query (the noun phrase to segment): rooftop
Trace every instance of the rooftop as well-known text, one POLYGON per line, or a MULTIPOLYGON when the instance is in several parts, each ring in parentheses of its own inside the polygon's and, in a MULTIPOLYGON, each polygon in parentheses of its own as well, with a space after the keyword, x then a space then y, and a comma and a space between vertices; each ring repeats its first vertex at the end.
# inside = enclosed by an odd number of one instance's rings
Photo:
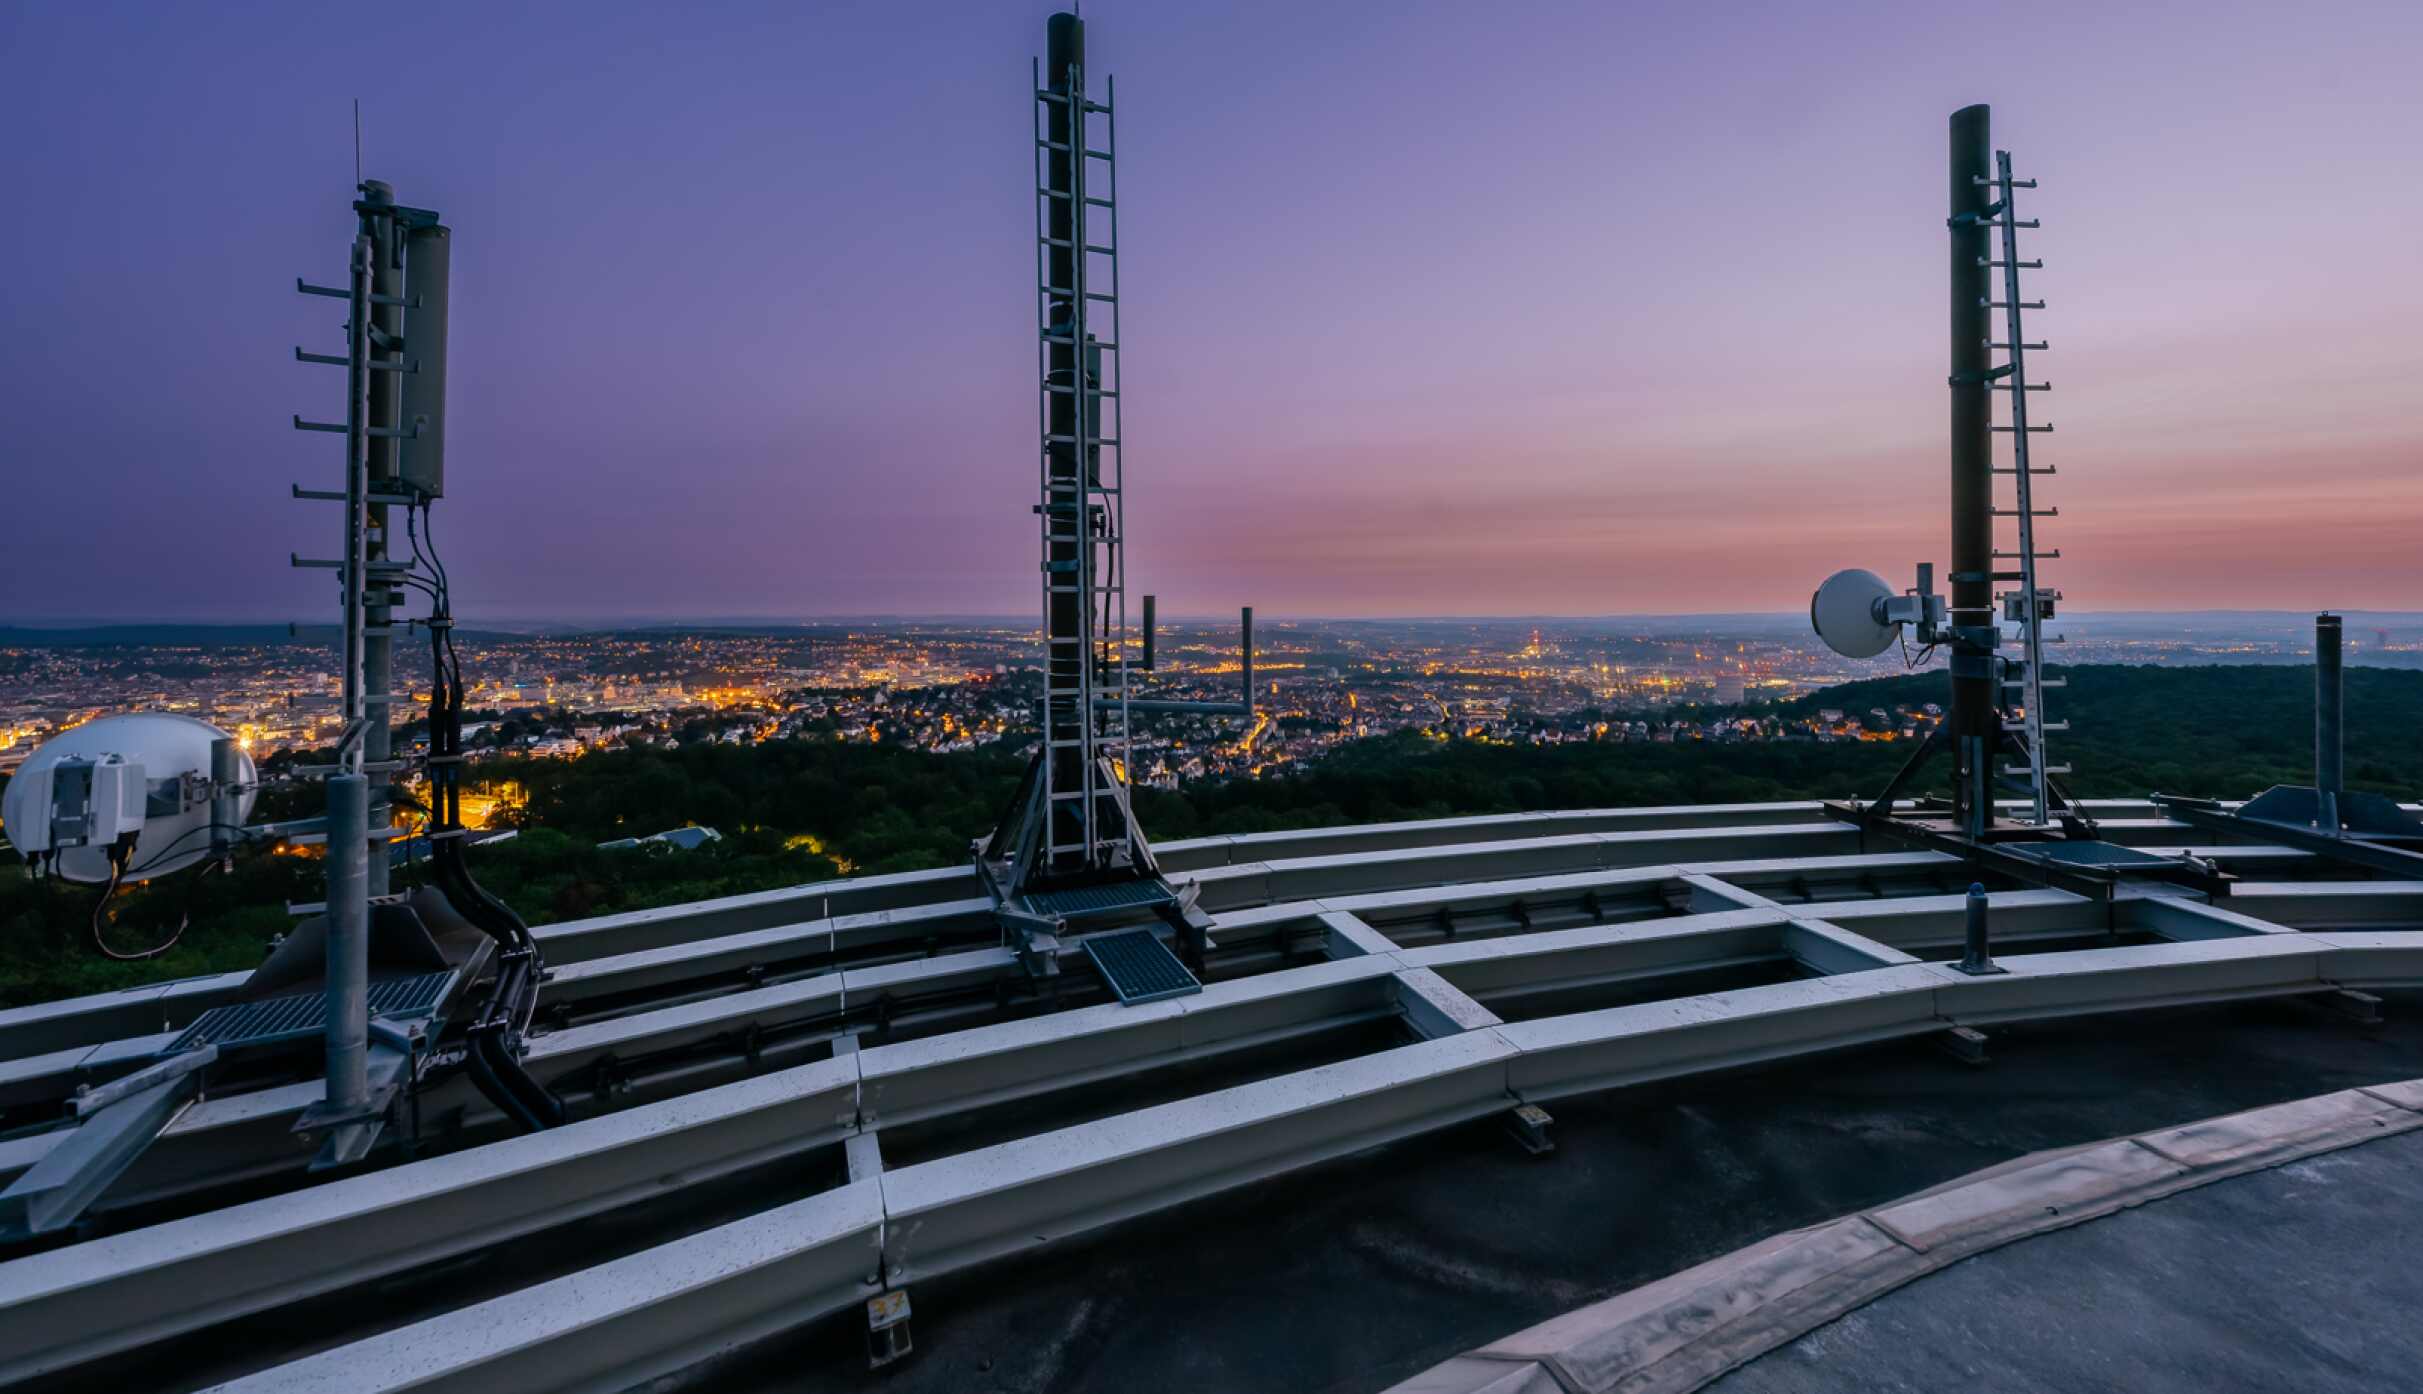
MULTIPOLYGON (((1568 811, 1207 839, 1158 847, 1164 871, 1197 887, 1216 936, 1201 994, 1123 1007, 1082 972, 1032 981, 1002 943, 973 868, 868 877, 541 928, 552 969, 528 1066, 567 1101, 572 1125, 516 1137, 459 1078, 424 1088, 399 1148, 347 1173, 309 1175, 289 1129, 317 1083, 219 1091, 188 1108, 62 1244, 0 1264, 0 1376, 56 1388, 615 1388, 661 1378, 722 1388, 867 1386, 867 1298, 908 1292, 916 1352, 880 1376, 893 1389, 1133 1388, 1149 1377, 1193 1387, 1376 1390, 1529 1324, 1760 1240, 2028 1154, 2423 1072, 2423 881, 2361 880, 2292 846, 2228 843, 2133 801, 2095 807, 2107 839, 2151 851, 2191 849, 2239 877, 2218 903, 2178 886, 2127 887, 2105 898, 1986 875, 1999 976, 1955 973, 1970 867, 1946 853, 1875 847, 1816 803, 1568 811)), ((39 1121, 72 1087, 123 1075, 242 984, 236 974, 0 1013, 0 1177, 32 1167, 65 1133, 39 1121)))

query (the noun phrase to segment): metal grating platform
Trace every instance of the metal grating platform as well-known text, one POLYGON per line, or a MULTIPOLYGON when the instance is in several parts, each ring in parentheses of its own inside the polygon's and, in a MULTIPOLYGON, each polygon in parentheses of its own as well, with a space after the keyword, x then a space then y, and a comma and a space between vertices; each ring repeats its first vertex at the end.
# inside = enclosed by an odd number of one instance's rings
POLYGON ((1122 1004, 1131 1005, 1201 992, 1203 986, 1152 930, 1141 928, 1095 936, 1081 942, 1096 968, 1122 1004))
POLYGON ((1170 887, 1158 877, 1099 885, 1033 893, 1022 897, 1030 913, 1049 918, 1072 919, 1106 914, 1126 910, 1147 908, 1172 901, 1177 897, 1170 887))
MULTIPOLYGON (((327 1000, 323 993, 305 993, 215 1008, 203 1014, 168 1047, 167 1054, 208 1044, 221 1046, 258 1045, 309 1036, 325 1029, 327 1000)), ((431 1014, 454 977, 451 970, 370 983, 367 996, 370 1016, 408 1016, 431 1014)))

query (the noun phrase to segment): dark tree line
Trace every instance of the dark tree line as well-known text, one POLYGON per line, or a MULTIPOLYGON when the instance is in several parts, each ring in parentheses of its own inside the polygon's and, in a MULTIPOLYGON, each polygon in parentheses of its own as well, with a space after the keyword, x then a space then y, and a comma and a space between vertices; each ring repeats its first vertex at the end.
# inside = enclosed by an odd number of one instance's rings
MULTIPOLYGON (((577 759, 482 762, 481 781, 517 781, 528 794, 517 839, 476 849, 474 867, 484 883, 539 923, 783 886, 830 877, 961 864, 1012 797, 1025 757, 997 748, 939 756, 887 745, 804 740, 613 750, 577 759), (597 843, 691 824, 714 826, 724 839, 700 850, 598 848, 597 843)), ((1138 817, 1156 839, 1534 809, 1854 796, 1878 787, 1910 752, 1906 742, 1608 742, 1538 746, 1433 740, 1408 733, 1354 743, 1300 774, 1137 792, 1138 817)), ((2155 791, 2229 797, 2311 779, 2312 675, 2305 667, 2073 668, 2054 714, 2076 720, 2055 746, 2081 796, 2139 795, 2155 791)), ((254 853, 231 876, 157 882, 122 896, 111 932, 121 944, 158 936, 190 906, 192 927, 177 951, 146 964, 113 964, 88 951, 93 888, 38 883, 0 869, 0 1004, 21 1003, 150 980, 250 967, 289 922, 283 904, 322 898, 316 858, 254 853)), ((2357 667, 2347 673, 2348 778, 2353 786, 2412 798, 2423 786, 2423 673, 2357 667)), ((1936 673, 1852 683, 1761 711, 1794 721, 1827 706, 1855 714, 1943 700, 1944 678, 1936 673)), ((311 791, 296 785, 269 802, 282 817, 301 813, 311 791)))

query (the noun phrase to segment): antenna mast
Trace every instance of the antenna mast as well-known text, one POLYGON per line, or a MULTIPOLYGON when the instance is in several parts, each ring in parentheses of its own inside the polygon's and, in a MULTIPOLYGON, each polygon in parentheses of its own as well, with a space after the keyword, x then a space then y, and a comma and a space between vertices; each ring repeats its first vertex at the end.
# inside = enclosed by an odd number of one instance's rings
POLYGON ((1126 805, 1128 725, 1116 222, 1115 128, 1111 85, 1099 105, 1086 97, 1083 21, 1068 13, 1052 17, 1036 101, 1036 138, 1042 436, 1040 517, 1046 653, 1044 730, 1045 868, 1052 875, 1084 874, 1134 865, 1139 841, 1126 805))
POLYGON ((344 551, 336 560, 291 559, 295 565, 338 572, 343 635, 339 666, 342 726, 334 764, 306 769, 325 778, 328 791, 326 937, 326 1087, 323 1102, 306 1121, 330 1132, 325 1162, 354 1161, 374 1143, 387 1099, 374 1096, 368 1072, 368 986, 372 907, 389 899, 390 779, 401 763, 392 759, 392 608, 403 599, 397 588, 409 566, 389 560, 390 506, 409 502, 399 491, 400 446, 419 432, 402 424, 405 376, 415 370, 405 356, 407 242, 445 234, 432 211, 400 207, 383 181, 360 183, 346 288, 297 283, 299 293, 347 301, 344 356, 295 352, 296 360, 347 368, 347 411, 343 423, 293 419, 297 430, 343 434, 346 441, 343 491, 293 489, 294 497, 342 503, 344 551))
MULTIPOLYGON (((1114 90, 1106 80, 1099 103, 1087 93, 1083 21, 1063 12, 1048 20, 1046 59, 1034 69, 1032 122, 1040 382, 1039 523, 1045 654, 1040 747, 999 826, 971 848, 1005 935, 1035 979, 1057 977, 1065 932, 1114 926, 1083 941, 1083 951, 1119 999, 1131 1003, 1200 989, 1193 975, 1209 945, 1209 918, 1194 907, 1194 887, 1174 888, 1162 878, 1129 800, 1131 717, 1142 711, 1251 716, 1251 611, 1243 613, 1245 691, 1241 702, 1132 701, 1126 587, 1114 90), (1175 939, 1185 959, 1174 956, 1163 939, 1175 939)), ((1152 653, 1148 597, 1143 653, 1152 653)))

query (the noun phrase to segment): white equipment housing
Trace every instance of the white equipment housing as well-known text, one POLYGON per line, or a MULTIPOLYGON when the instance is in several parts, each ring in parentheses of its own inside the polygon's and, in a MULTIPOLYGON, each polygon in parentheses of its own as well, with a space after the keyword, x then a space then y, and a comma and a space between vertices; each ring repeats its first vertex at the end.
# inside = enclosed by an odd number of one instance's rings
POLYGON ((152 712, 103 717, 60 734, 35 751, 15 773, 0 804, 0 823, 21 855, 51 857, 53 870, 68 880, 98 884, 110 880, 112 849, 128 837, 134 841, 124 860, 129 880, 169 874, 213 855, 215 842, 238 837, 238 827, 213 830, 213 792, 234 796, 234 824, 241 825, 255 802, 256 767, 239 750, 237 788, 214 791, 210 777, 212 743, 230 738, 217 727, 189 716, 152 712))
POLYGON ((144 768, 112 753, 93 757, 73 756, 59 759, 38 770, 21 771, 9 786, 5 823, 18 850, 30 854, 86 847, 108 848, 127 832, 139 830, 145 818, 144 768))

